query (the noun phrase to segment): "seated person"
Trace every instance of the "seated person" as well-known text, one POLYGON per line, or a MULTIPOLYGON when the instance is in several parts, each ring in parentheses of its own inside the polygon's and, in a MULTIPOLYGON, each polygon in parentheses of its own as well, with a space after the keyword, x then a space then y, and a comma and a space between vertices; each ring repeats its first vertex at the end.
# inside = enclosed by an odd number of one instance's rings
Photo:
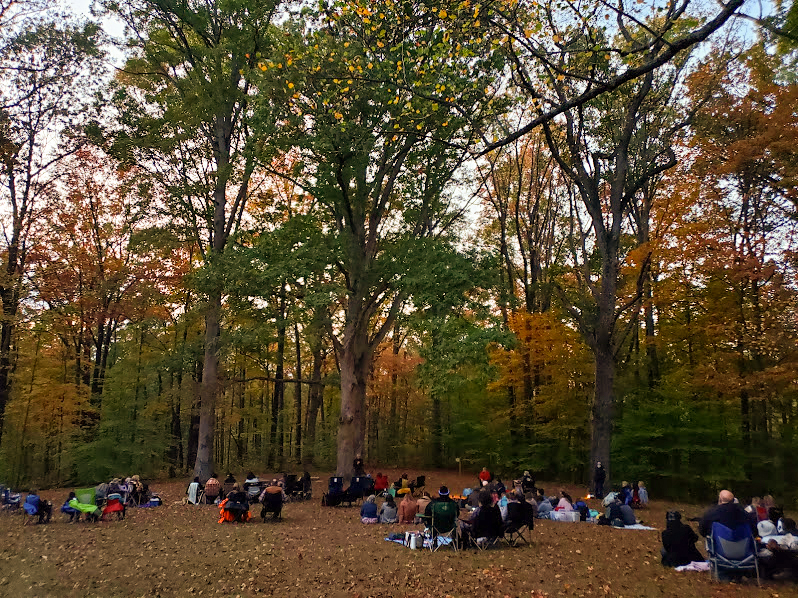
POLYGON ((221 485, 217 478, 216 473, 212 473, 210 478, 206 481, 204 489, 205 495, 205 502, 210 503, 214 502, 221 492, 221 485))
POLYGON ((459 508, 456 502, 450 498, 448 487, 441 486, 438 493, 438 498, 430 502, 425 509, 424 514, 419 516, 431 533, 433 538, 433 544, 438 534, 444 534, 456 529, 459 512, 459 508))
POLYGON ((78 509, 69 506, 69 502, 77 497, 74 492, 70 492, 67 498, 61 508, 61 512, 69 516, 69 523, 73 522, 77 523, 80 517, 81 513, 78 509))
POLYGON ((282 507, 287 498, 283 489, 275 478, 272 483, 263 490, 257 500, 262 504, 261 517, 264 521, 268 512, 272 512, 272 519, 280 519, 282 507))
POLYGON ((199 495, 202 489, 200 482, 199 477, 195 477, 193 481, 188 485, 186 492, 186 499, 188 503, 194 505, 198 504, 199 500, 199 495))
POLYGON ((480 507, 476 510, 474 515, 469 522, 463 522, 461 528, 465 538, 470 537, 473 542, 477 541, 481 538, 495 538, 503 536, 503 524, 498 506, 493 505, 493 499, 490 493, 484 491, 480 493, 480 507))
POLYGON ((131 490, 130 494, 133 500, 137 505, 147 502, 148 498, 146 495, 144 485, 141 481, 139 475, 134 475, 131 479, 130 486, 131 484, 131 490))
POLYGON ((622 515, 622 519, 625 526, 631 526, 637 523, 634 511, 630 505, 624 504, 620 504, 620 511, 622 515))
POLYGON ((240 485, 237 481, 221 505, 222 510, 232 515, 232 521, 237 522, 245 522, 249 520, 249 503, 247 493, 242 490, 240 485))
POLYGON ((311 477, 308 471, 304 471, 302 477, 300 478, 300 482, 302 490, 306 495, 310 495, 312 491, 312 482, 311 477))
POLYGON ((98 506, 102 507, 106 500, 109 493, 109 484, 102 482, 95 487, 95 502, 98 506))
POLYGON ((734 501, 734 494, 727 490, 722 490, 719 494, 717 505, 707 510, 699 523, 698 530, 701 535, 706 537, 711 534, 712 524, 717 522, 731 529, 734 529, 742 525, 748 525, 751 529, 752 533, 756 533, 754 522, 740 505, 734 501))
POLYGON ((490 483, 492 481, 493 477, 486 467, 483 467, 481 472, 479 473, 478 478, 481 482, 486 482, 490 483))
POLYGON ((424 491, 421 496, 417 501, 417 506, 416 513, 422 515, 426 512, 426 507, 430 504, 432 500, 428 492, 424 491))
POLYGON ((95 505, 83 503, 79 503, 73 491, 68 500, 69 507, 87 515, 85 520, 95 522, 99 520, 101 513, 99 508, 95 505))
POLYGON ((638 491, 637 489, 639 500, 639 506, 643 508, 647 507, 649 502, 649 498, 647 490, 643 481, 639 481, 638 484, 638 491))
POLYGON ((520 484, 523 492, 525 494, 528 492, 535 492, 535 479, 528 470, 525 470, 520 480, 520 484))
POLYGON ((623 481, 620 491, 621 499, 622 504, 631 504, 633 497, 631 487, 627 481, 623 481))
POLYGON ((49 522, 52 514, 52 506, 50 502, 41 499, 38 495, 38 489, 31 489, 23 505, 23 508, 28 515, 37 516, 37 523, 40 524, 49 522))
POLYGON ((564 490, 560 490, 560 498, 558 503, 556 507, 555 506, 555 511, 563 511, 567 512, 569 511, 573 511, 573 501, 569 494, 564 490))
POLYGON ((375 480, 374 489, 376 494, 378 495, 382 494, 388 490, 390 484, 387 476, 382 474, 383 473, 378 473, 375 480))
POLYGON ((479 507, 479 495, 482 490, 481 486, 472 490, 467 497, 466 502, 467 505, 474 509, 479 507))
POLYGON ((405 495, 398 508, 399 523, 414 523, 415 517, 417 513, 417 502, 414 498, 411 492, 405 493, 405 495))
POLYGON ((252 471, 248 472, 242 489, 247 493, 250 502, 256 503, 261 492, 260 480, 252 471))
POLYGON ((625 527, 623 511, 621 509, 622 501, 617 495, 607 507, 605 514, 606 519, 610 525, 615 525, 619 527, 625 527))
POLYGON ((506 510, 505 529, 515 531, 526 525, 531 525, 534 517, 532 505, 526 502, 523 495, 514 492, 507 495, 508 501, 506 510))
POLYGON ((506 487, 500 478, 497 477, 495 481, 493 482, 493 486, 492 491, 496 493, 500 497, 506 493, 506 487))
POLYGON ((760 552, 759 557, 759 565, 762 571, 762 575, 767 578, 776 578, 780 580, 789 579, 793 580, 798 579, 798 553, 788 547, 783 546, 776 539, 772 538, 766 543, 766 551, 760 552))
POLYGON ((386 498, 381 507, 379 513, 379 519, 380 523, 398 523, 398 509, 393 497, 389 494, 386 498))
POLYGON ((111 494, 117 494, 121 493, 121 478, 114 478, 109 482, 108 493, 111 494))
POLYGON ((379 522, 378 511, 375 495, 370 495, 366 499, 361 507, 360 515, 361 517, 361 522, 365 524, 376 524, 379 522))
POLYGON ((548 519, 553 511, 553 507, 550 500, 544 495, 543 489, 538 489, 537 508, 538 517, 544 519, 548 519))
POLYGON ((666 530, 662 532, 661 562, 663 566, 674 567, 686 565, 693 561, 701 561, 705 560, 694 544, 700 539, 693 529, 681 521, 681 515, 679 511, 669 511, 666 515, 666 530))
POLYGON ((229 472, 226 477, 224 481, 224 484, 233 484, 237 481, 236 480, 232 473, 229 472))

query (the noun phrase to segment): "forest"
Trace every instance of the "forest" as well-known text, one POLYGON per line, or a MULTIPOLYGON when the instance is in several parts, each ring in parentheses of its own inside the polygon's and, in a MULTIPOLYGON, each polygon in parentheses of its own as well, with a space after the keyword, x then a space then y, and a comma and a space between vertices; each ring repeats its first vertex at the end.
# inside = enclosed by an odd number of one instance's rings
POLYGON ((540 478, 588 484, 596 461, 604 461, 611 481, 644 479, 653 495, 705 502, 720 487, 798 500, 798 70, 798 3, 776 3, 765 16, 751 2, 491 0, 321 0, 317 3, 243 0, 98 0, 89 19, 35 0, 0 0, 0 243, 0 481, 17 486, 87 484, 122 474, 207 478, 211 472, 313 468, 348 474, 357 454, 371 467, 489 468, 507 476, 529 468, 540 478), (123 40, 106 33, 109 21, 124 27, 123 40))

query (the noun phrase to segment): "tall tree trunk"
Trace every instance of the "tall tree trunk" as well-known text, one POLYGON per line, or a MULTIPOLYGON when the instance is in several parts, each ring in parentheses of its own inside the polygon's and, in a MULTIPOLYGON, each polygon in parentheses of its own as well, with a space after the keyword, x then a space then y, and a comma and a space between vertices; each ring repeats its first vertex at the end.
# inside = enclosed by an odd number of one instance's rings
POLYGON ((214 468, 214 441, 216 413, 216 399, 218 392, 218 347, 220 332, 221 306, 222 306, 221 291, 215 290, 210 293, 206 310, 205 322, 204 354, 200 392, 199 426, 197 437, 197 449, 193 474, 203 480, 210 478, 214 468))
POLYGON ((323 395, 323 387, 321 383, 321 375, 323 360, 323 350, 320 342, 312 350, 313 363, 312 367, 311 382, 308 395, 307 424, 305 439, 305 448, 303 452, 303 463, 310 464, 313 462, 315 441, 316 437, 316 424, 317 416, 322 409, 323 395))
POLYGON ((366 331, 360 330, 350 334, 344 341, 340 348, 341 382, 341 406, 337 439, 337 459, 336 474, 344 476, 348 480, 352 475, 355 455, 362 455, 363 447, 363 429, 365 413, 365 403, 367 384, 371 368, 371 352, 366 331))
POLYGON ((295 321, 294 325, 295 341, 296 363, 296 376, 295 395, 296 411, 295 426, 294 443, 295 449, 294 456, 297 463, 302 463, 302 425, 303 421, 302 412, 302 385, 301 381, 302 375, 301 345, 298 325, 295 321))
POLYGON ((282 443, 278 434, 279 424, 284 397, 284 369, 286 328, 285 311, 286 301, 285 284, 283 282, 279 296, 277 319, 277 349, 275 373, 275 382, 272 399, 270 438, 270 466, 277 467, 282 467, 282 443))

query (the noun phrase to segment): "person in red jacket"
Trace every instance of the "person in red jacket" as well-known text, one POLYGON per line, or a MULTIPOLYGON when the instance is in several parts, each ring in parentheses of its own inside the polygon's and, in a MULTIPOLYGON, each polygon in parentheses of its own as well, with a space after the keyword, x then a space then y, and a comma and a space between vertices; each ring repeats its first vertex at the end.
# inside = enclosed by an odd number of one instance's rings
POLYGON ((387 475, 383 475, 382 473, 378 473, 375 481, 374 490, 377 495, 383 493, 388 489, 389 485, 389 480, 387 475))
POLYGON ((488 471, 487 467, 483 467, 478 477, 479 477, 480 481, 490 482, 492 480, 492 476, 490 472, 488 471))

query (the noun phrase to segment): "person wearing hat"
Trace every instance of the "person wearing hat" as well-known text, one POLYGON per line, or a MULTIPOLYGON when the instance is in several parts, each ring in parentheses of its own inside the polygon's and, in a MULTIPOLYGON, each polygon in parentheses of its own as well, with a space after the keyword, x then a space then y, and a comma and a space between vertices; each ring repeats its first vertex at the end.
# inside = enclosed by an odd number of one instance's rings
POLYGON ((525 494, 528 492, 535 492, 535 488, 536 484, 535 478, 531 475, 529 470, 525 470, 522 477, 520 481, 521 488, 523 493, 525 494))
POLYGON ((661 562, 663 566, 674 567, 686 565, 693 561, 701 561, 705 560, 694 544, 700 539, 693 529, 681 521, 681 515, 679 511, 669 511, 666 515, 666 529, 661 533, 662 545, 661 552, 662 558, 661 562))
POLYGON ((426 507, 424 511, 424 518, 431 518, 432 514, 433 505, 437 502, 453 502, 449 495, 449 491, 448 487, 444 485, 439 488, 438 494, 438 498, 430 502, 426 507))

